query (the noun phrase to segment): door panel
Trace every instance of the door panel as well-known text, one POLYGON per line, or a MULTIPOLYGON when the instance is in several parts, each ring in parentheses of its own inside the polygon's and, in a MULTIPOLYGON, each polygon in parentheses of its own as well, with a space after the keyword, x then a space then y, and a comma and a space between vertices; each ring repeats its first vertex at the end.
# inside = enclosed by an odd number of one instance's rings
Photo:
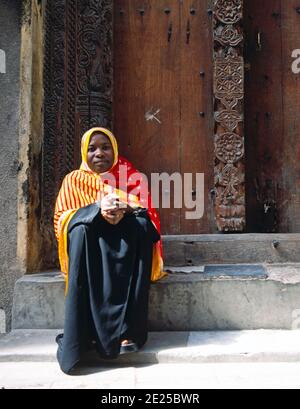
MULTIPOLYGON (((208 207, 208 191, 213 182, 212 172, 213 166, 213 152, 211 134, 211 125, 212 107, 210 101, 211 92, 209 85, 211 76, 210 31, 209 20, 202 0, 194 1, 164 0, 160 1, 118 0, 114 2, 114 131, 119 141, 121 153, 133 161, 137 168, 149 176, 153 173, 202 172, 206 174, 205 197, 207 211, 208 207), (200 76, 200 71, 206 72, 204 76, 200 76), (205 116, 200 116, 199 112, 205 112, 205 116)), ((207 212, 202 219, 194 221, 185 221, 185 209, 175 209, 172 205, 170 209, 160 209, 163 234, 206 233, 211 232, 212 216, 207 212)), ((173 188, 169 192, 164 190, 162 194, 170 197, 173 204, 173 188)))
POLYGON ((292 73, 292 50, 299 48, 300 29, 299 16, 297 12, 298 2, 293 0, 270 0, 263 2, 256 0, 246 0, 245 5, 245 17, 246 59, 249 64, 249 69, 246 73, 245 101, 247 200, 247 228, 249 232, 300 232, 300 193, 299 178, 300 140, 299 136, 300 124, 299 114, 300 102, 299 86, 300 76, 292 73))
POLYGON ((182 2, 181 33, 181 63, 180 76, 181 90, 180 94, 181 98, 181 149, 180 153, 182 174, 187 173, 205 173, 205 185, 204 192, 205 208, 204 217, 199 220, 186 220, 185 215, 186 209, 182 208, 181 219, 181 228, 183 232, 194 234, 199 233, 211 233, 215 231, 214 209, 213 198, 210 193, 214 186, 213 166, 214 162, 213 127, 212 82, 212 38, 211 21, 207 16, 208 5, 206 1, 197 0, 182 2))
MULTIPOLYGON (((138 169, 150 177, 151 172, 165 172, 172 173, 177 170, 180 159, 180 102, 178 98, 180 87, 178 80, 180 67, 179 50, 179 34, 178 30, 179 20, 179 2, 175 0, 166 2, 131 0, 117 0, 114 5, 114 104, 114 130, 120 145, 120 152, 133 162, 138 169), (162 2, 173 11, 169 14, 165 14, 162 2), (156 113, 155 117, 151 119, 150 115, 156 113), (144 8, 144 15, 140 10, 144 8)), ((180 229, 179 209, 161 212, 161 220, 167 232, 179 233, 180 229)))
POLYGON ((300 26, 299 1, 293 0, 285 1, 281 0, 282 24, 282 63, 283 85, 283 118, 284 150, 282 162, 283 166, 282 172, 284 196, 281 202, 281 219, 280 232, 300 232, 300 113, 300 74, 293 73, 291 66, 294 60, 291 57, 295 49, 300 49, 300 26))

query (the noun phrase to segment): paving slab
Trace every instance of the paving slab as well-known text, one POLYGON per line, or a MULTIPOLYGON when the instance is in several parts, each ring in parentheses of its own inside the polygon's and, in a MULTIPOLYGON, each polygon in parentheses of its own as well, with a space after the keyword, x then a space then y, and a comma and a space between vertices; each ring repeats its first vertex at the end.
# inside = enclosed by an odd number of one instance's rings
MULTIPOLYGON (((96 353, 90 353, 84 361, 89 364, 98 363, 102 365, 134 365, 164 363, 215 363, 246 362, 300 362, 300 331, 282 331, 263 330, 259 331, 238 331, 194 332, 151 332, 146 346, 137 353, 122 355, 118 359, 110 361, 100 359, 96 353)), ((59 331, 53 330, 15 330, 0 340, 0 362, 56 362, 56 348, 55 338, 59 331)))

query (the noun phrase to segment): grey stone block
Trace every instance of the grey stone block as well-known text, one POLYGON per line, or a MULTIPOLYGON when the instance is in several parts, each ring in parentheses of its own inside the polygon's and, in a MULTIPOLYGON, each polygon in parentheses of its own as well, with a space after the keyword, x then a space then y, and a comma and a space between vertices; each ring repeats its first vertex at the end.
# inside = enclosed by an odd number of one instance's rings
POLYGON ((46 273, 31 275, 26 275, 17 281, 14 292, 12 326, 13 329, 52 329, 63 328, 64 324, 64 280, 62 276, 59 272, 46 273))
POLYGON ((150 300, 150 328, 155 331, 166 331, 237 330, 270 329, 297 329, 297 313, 300 309, 300 292, 299 271, 293 275, 293 283, 284 282, 282 276, 289 271, 289 267, 281 267, 281 274, 272 277, 272 267, 268 267, 268 278, 218 277, 210 277, 202 274, 178 275, 171 275, 167 280, 159 282, 153 285, 150 300))
MULTIPOLYGON (((150 293, 149 326, 151 331, 190 331, 213 330, 296 329, 300 328, 300 265, 281 265, 265 266, 268 278, 246 277, 230 277, 225 275, 216 278, 202 273, 178 274, 171 274, 166 278, 152 285, 150 293)), ((56 272, 22 277, 17 283, 14 296, 13 323, 13 329, 54 329, 63 327, 64 319, 64 281, 60 274, 56 272)))

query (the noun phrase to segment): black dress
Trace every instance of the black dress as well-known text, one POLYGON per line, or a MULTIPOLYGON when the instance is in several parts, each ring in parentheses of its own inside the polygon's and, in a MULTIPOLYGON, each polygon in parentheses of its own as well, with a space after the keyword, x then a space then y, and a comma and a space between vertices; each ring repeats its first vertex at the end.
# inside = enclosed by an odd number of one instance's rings
POLYGON ((68 293, 66 298, 64 334, 57 337, 58 347, 57 357, 62 371, 68 374, 81 359, 92 343, 96 345, 98 353, 104 358, 116 358, 120 352, 120 343, 122 339, 133 339, 140 349, 145 343, 147 339, 148 302, 152 263, 153 244, 159 240, 160 236, 151 221, 145 209, 141 209, 131 214, 126 214, 119 224, 111 225, 103 219, 98 205, 94 204, 78 210, 71 220, 68 231, 69 273, 68 293))

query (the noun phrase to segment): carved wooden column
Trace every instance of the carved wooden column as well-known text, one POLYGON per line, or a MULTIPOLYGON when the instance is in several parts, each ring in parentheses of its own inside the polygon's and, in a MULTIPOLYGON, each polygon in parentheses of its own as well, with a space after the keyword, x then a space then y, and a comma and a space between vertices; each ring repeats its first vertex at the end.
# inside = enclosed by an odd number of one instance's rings
POLYGON ((112 105, 113 83, 113 63, 112 59, 113 37, 113 0, 77 0, 78 6, 77 35, 77 48, 78 52, 77 59, 77 111, 79 116, 80 130, 80 135, 93 126, 102 126, 111 128, 112 124, 112 105))
POLYGON ((234 232, 243 231, 245 227, 245 180, 243 115, 244 83, 243 33, 241 25, 243 14, 243 0, 213 0, 214 63, 214 89, 215 111, 214 118, 215 124, 215 212, 218 230, 225 232, 234 232))
POLYGON ((40 226, 41 231, 42 247, 44 251, 41 255, 41 269, 54 268, 57 259, 56 242, 53 230, 53 214, 56 194, 58 189, 58 185, 65 173, 67 168, 66 157, 65 122, 65 71, 66 63, 65 59, 66 41, 65 31, 66 27, 66 4, 65 0, 58 0, 54 1, 48 0, 46 7, 45 30, 44 86, 44 133, 42 155, 42 171, 40 183, 41 198, 40 196, 41 209, 40 226))
POLYGON ((41 229, 44 242, 43 246, 47 250, 43 256, 45 267, 54 267, 56 260, 56 251, 53 245, 55 241, 53 231, 53 210, 56 197, 63 178, 66 174, 79 166, 80 162, 80 147, 81 137, 86 130, 93 126, 100 126, 111 127, 112 118, 113 68, 112 54, 113 36, 113 0, 48 0, 46 8, 46 28, 44 82, 45 98, 44 131, 44 138, 42 158, 41 197, 41 229))

